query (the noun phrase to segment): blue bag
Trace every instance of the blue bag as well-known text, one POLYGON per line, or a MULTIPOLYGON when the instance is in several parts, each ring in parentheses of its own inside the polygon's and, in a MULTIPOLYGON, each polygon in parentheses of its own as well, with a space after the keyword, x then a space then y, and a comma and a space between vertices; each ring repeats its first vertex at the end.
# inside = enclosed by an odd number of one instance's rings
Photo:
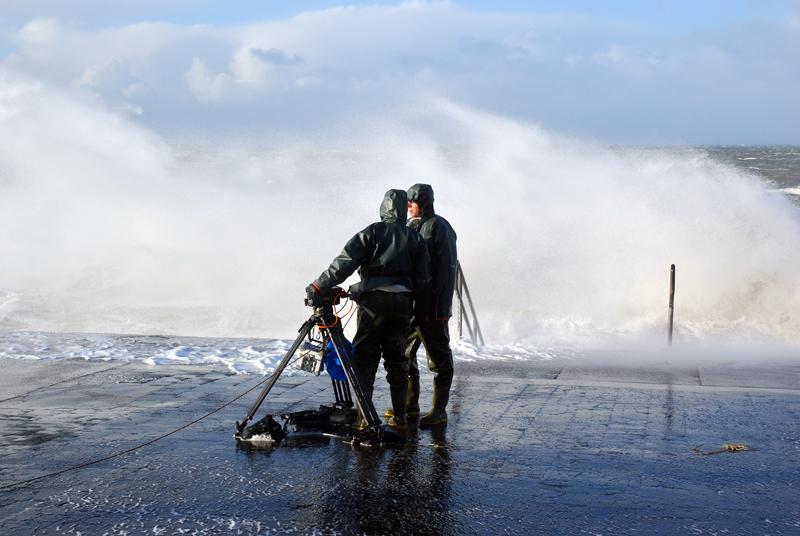
MULTIPOLYGON (((344 370, 334 347, 330 340, 327 341, 324 353, 323 360, 325 368, 332 379, 337 381, 346 382, 347 380, 344 370)), ((352 344, 349 340, 345 339, 346 343, 350 346, 352 356, 355 352, 352 344)))

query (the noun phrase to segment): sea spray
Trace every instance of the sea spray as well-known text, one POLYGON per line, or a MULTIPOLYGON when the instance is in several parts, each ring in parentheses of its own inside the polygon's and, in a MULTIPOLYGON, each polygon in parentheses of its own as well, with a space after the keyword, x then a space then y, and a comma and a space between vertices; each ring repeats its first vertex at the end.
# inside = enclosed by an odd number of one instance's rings
POLYGON ((437 210, 453 224, 459 236, 459 252, 488 340, 581 346, 664 339, 669 264, 677 264, 676 341, 712 339, 798 342, 800 290, 793 271, 800 261, 800 223, 796 206, 752 176, 715 161, 702 151, 613 148, 559 136, 532 125, 458 106, 446 99, 432 98, 411 112, 363 117, 326 142, 265 147, 256 139, 225 145, 164 139, 109 112, 37 84, 5 77, 0 82, 0 243, 4 261, 0 267, 0 328, 15 329, 291 338, 307 313, 302 304, 302 288, 324 268, 352 234, 376 219, 383 191, 424 181, 434 185, 437 210))

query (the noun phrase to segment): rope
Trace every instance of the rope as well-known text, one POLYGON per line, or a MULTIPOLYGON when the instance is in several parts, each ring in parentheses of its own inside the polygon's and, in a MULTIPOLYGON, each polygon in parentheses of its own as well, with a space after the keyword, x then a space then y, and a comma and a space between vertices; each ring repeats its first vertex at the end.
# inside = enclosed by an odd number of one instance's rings
POLYGON ((346 322, 343 323, 342 329, 344 330, 355 315, 354 313, 355 313, 356 308, 353 301, 352 300, 348 300, 348 302, 351 306, 348 308, 347 312, 342 315, 342 316, 347 318, 346 322))
POLYGON ((6 490, 40 480, 56 476, 72 471, 80 469, 106 461, 125 455, 155 443, 179 432, 205 419, 237 401, 274 377, 276 373, 274 371, 272 375, 266 376, 253 386, 244 392, 202 416, 178 428, 135 446, 106 456, 85 462, 63 469, 35 477, 0 486, 0 490, 6 490))
POLYGON ((346 328, 350 321, 355 315, 354 315, 351 313, 350 312, 348 318, 347 316, 347 321, 343 324, 342 328, 343 330, 346 328))
POLYGON ((745 444, 724 444, 719 450, 706 452, 699 450, 699 444, 697 447, 693 447, 691 451, 703 456, 707 456, 714 455, 722 453, 731 452, 736 452, 751 451, 755 450, 755 449, 745 444))
POLYGON ((329 328, 335 326, 335 324, 345 318, 348 319, 342 325, 342 329, 344 329, 352 318, 355 311, 355 303, 346 293, 342 292, 337 295, 337 297, 344 295, 345 297, 345 303, 335 310, 335 314, 337 321, 333 324, 329 326, 319 326, 323 328, 329 328), (343 314, 342 311, 346 311, 343 314))

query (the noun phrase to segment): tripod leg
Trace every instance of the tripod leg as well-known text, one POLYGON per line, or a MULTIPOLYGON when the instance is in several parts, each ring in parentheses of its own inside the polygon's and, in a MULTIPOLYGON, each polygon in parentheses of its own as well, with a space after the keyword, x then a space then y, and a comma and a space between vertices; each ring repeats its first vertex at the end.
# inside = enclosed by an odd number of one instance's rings
POLYGON ((328 330, 332 343, 341 363, 349 383, 355 393, 357 405, 362 417, 370 428, 376 428, 380 426, 381 421, 373 405, 371 400, 366 397, 364 388, 352 364, 352 355, 349 348, 349 344, 345 342, 341 328, 337 329, 328 330))
POLYGON ((241 423, 237 421, 236 425, 237 435, 241 434, 249 421, 258 410, 260 406, 275 384, 294 354, 307 336, 315 324, 315 316, 313 316, 301 326, 298 336, 281 361, 275 370, 267 383, 260 393, 258 397, 248 411, 245 417, 241 423))
POLYGON ((353 406, 353 402, 349 385, 347 382, 344 382, 343 385, 344 399, 349 408, 353 406))
POLYGON ((346 401, 344 396, 344 392, 342 382, 336 381, 338 380, 331 379, 332 384, 335 398, 335 403, 338 405, 346 405, 346 401))

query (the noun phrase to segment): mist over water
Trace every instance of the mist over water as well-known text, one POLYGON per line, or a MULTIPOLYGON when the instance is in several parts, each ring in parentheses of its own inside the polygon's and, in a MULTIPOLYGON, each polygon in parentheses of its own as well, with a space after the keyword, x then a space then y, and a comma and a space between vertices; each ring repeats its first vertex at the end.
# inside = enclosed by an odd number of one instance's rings
POLYGON ((752 175, 714 160, 705 151, 610 148, 553 134, 530 125, 464 108, 445 100, 431 98, 412 113, 361 117, 329 139, 264 146, 256 138, 228 144, 168 141, 94 105, 82 103, 37 84, 8 78, 0 81, 0 329, 291 338, 308 313, 302 305, 303 288, 324 269, 351 235, 376 219, 384 191, 429 181, 436 191, 436 210, 450 221, 458 233, 459 252, 487 339, 496 343, 523 342, 538 345, 591 346, 665 340, 669 265, 677 264, 676 338, 685 342, 800 342, 800 290, 795 269, 800 263, 800 219, 797 206, 752 175))

